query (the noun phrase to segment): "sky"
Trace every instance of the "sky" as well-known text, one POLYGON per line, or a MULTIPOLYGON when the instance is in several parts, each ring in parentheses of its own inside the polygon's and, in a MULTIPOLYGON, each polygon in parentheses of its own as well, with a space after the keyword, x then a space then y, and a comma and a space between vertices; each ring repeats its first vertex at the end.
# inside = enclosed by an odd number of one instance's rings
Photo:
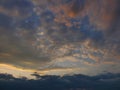
POLYGON ((120 11, 119 0, 0 0, 0 73, 10 74, 17 78, 22 77, 26 77, 29 79, 36 78, 32 74, 36 73, 43 76, 48 75, 60 75, 58 76, 68 75, 81 74, 91 76, 98 75, 106 73, 120 73, 120 15, 120 11))

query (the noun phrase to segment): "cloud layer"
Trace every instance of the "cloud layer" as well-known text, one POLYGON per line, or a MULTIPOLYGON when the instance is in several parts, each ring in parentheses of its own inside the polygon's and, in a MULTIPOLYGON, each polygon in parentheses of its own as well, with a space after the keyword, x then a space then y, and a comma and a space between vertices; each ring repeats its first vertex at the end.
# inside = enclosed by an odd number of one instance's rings
POLYGON ((10 1, 5 0, 1 0, 0 3, 0 61, 1 64, 5 64, 12 65, 18 68, 35 70, 39 72, 43 71, 44 72, 48 72, 44 74, 53 74, 57 75, 70 74, 79 73, 92 75, 107 72, 114 72, 112 73, 120 72, 119 68, 120 68, 120 38, 119 33, 120 35, 120 17, 119 13, 120 9, 119 4, 119 0, 91 0, 93 1, 85 0, 43 0, 8 0, 10 1))
POLYGON ((0 89, 5 90, 10 90, 8 89, 17 90, 15 89, 19 90, 23 89, 22 90, 30 89, 28 90, 40 90, 38 89, 43 90, 102 90, 100 89, 105 90, 103 89, 108 90, 119 90, 120 88, 120 74, 115 74, 107 73, 109 74, 95 76, 91 77, 83 75, 66 76, 62 77, 56 76, 40 76, 37 74, 32 74, 37 77, 37 80, 28 80, 24 77, 18 78, 14 78, 12 75, 8 74, 0 74, 0 89))

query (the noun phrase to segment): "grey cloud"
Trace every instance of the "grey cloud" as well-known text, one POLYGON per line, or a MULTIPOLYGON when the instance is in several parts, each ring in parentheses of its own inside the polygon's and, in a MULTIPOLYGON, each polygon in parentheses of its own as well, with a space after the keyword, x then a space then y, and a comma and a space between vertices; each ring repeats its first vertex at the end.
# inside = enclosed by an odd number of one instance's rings
POLYGON ((38 79, 36 80, 28 80, 24 77, 20 78, 15 78, 11 75, 7 74, 0 74, 0 89, 8 90, 10 89, 14 90, 16 89, 20 90, 18 89, 27 90, 25 89, 33 90, 38 89, 47 90, 51 89, 54 90, 58 89, 56 90, 71 90, 71 89, 75 90, 79 89, 80 90, 86 89, 84 90, 99 90, 103 89, 108 90, 119 90, 120 86, 119 87, 120 78, 120 74, 112 74, 110 73, 102 75, 94 76, 93 77, 82 75, 79 74, 79 75, 68 76, 68 75, 62 77, 58 76, 52 76, 48 75, 44 76, 41 76, 36 73, 32 74, 34 76, 38 79), (110 80, 113 79, 115 80, 110 80), (119 79, 116 79, 117 78, 119 79))
POLYGON ((11 29, 12 27, 13 19, 10 17, 1 13, 0 14, 0 28, 7 28, 11 29))
POLYGON ((34 7, 32 3, 28 0, 16 0, 18 1, 14 0, 8 0, 10 1, 5 0, 1 0, 0 3, 1 7, 0 8, 0 12, 13 17, 18 17, 25 18, 27 16, 31 15, 31 14, 33 11, 33 7, 34 7))
MULTIPOLYGON (((106 7, 96 7, 97 4, 98 5, 98 2, 93 3, 89 2, 90 6, 86 6, 88 5, 88 3, 83 1, 84 0, 72 0, 71 2, 67 1, 65 3, 61 0, 52 1, 42 0, 31 0, 32 4, 27 0, 18 1, 14 0, 11 0, 7 2, 6 0, 1 0, 0 3, 4 10, 2 11, 1 12, 1 17, 0 17, 3 21, 4 22, 0 21, 0 26, 2 27, 6 27, 10 28, 11 27, 11 23, 14 30, 7 31, 9 30, 7 29, 1 29, 1 33, 0 40, 0 53, 1 58, 0 62, 3 63, 9 63, 14 65, 17 66, 22 66, 20 67, 39 69, 37 68, 45 66, 48 64, 53 61, 53 62, 57 60, 55 59, 63 57, 62 60, 66 57, 73 57, 79 61, 87 62, 87 64, 97 65, 101 63, 103 63, 107 61, 110 62, 112 61, 116 63, 117 61, 119 64, 119 58, 120 52, 119 48, 120 44, 119 29, 119 7, 117 7, 117 11, 115 13, 115 17, 113 14, 112 20, 113 21, 109 22, 105 18, 105 22, 112 25, 108 27, 110 28, 105 29, 101 28, 102 27, 107 26, 103 24, 104 20, 100 21, 101 17, 103 20, 104 16, 103 18, 102 16, 106 15, 107 17, 106 13, 100 12, 98 16, 96 14, 98 9, 105 10, 106 10, 106 7), (18 13, 18 17, 16 18, 11 12, 10 16, 7 12, 8 12, 12 10, 14 13, 14 9, 17 9, 18 13), (70 17, 69 15, 66 15, 67 11, 70 15, 72 13, 76 15, 74 17, 70 17), (11 18, 13 18, 16 23, 12 24, 12 20, 11 18), (91 12, 97 16, 94 17, 91 16, 91 12), (28 65, 27 62, 33 63, 31 64, 33 65, 28 65), (91 9, 92 7, 92 11, 89 11, 89 7, 91 9), (102 26, 100 27, 95 24, 98 24, 102 26), (88 10, 87 14, 84 11, 88 10), (33 13, 33 9, 34 7, 34 11, 33 13), (65 9, 69 9, 66 11, 65 9), (83 13, 82 17, 81 13, 83 13), (63 5, 63 7, 60 6, 63 5), (77 56, 74 55, 77 54, 77 56)), ((102 0, 101 3, 103 4, 107 2, 102 0)), ((59 66, 55 66, 56 68, 59 66)), ((111 3, 107 3, 110 4, 111 6, 111 3)), ((80 65, 79 68, 81 67, 80 65)), ((63 67, 58 67, 61 68, 63 67)))

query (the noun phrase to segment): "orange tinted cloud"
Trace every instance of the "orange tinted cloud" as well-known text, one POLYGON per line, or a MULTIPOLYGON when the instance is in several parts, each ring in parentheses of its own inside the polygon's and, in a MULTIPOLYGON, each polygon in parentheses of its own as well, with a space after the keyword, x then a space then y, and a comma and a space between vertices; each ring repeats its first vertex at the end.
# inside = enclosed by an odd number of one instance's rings
MULTIPOLYGON (((71 1, 70 3, 61 4, 54 6, 50 6, 50 9, 57 14, 55 21, 59 22, 64 23, 69 26, 72 26, 69 19, 72 18, 81 18, 85 16, 88 16, 90 20, 90 24, 93 25, 97 26, 98 28, 105 29, 109 28, 114 19, 116 14, 116 10, 118 5, 117 2, 118 4, 118 0, 93 0, 91 1, 87 0, 83 2, 85 3, 80 4, 82 3, 78 1, 80 0, 73 0, 75 1, 71 1)), ((58 2, 56 1, 55 1, 56 3, 58 2)))
POLYGON ((17 68, 17 67, 7 64, 0 64, 0 73, 6 73, 11 74, 16 77, 20 77, 24 76, 28 78, 28 79, 35 78, 30 75, 35 72, 34 70, 26 69, 17 68))

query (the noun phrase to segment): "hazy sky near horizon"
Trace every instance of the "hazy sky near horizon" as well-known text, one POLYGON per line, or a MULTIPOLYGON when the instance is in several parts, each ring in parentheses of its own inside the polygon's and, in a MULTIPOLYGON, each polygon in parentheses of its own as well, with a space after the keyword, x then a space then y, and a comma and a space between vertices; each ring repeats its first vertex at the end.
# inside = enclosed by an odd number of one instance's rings
POLYGON ((69 74, 67 75, 76 74, 95 75, 107 72, 116 73, 120 73, 120 15, 120 11, 119 0, 0 0, 0 73, 7 73, 12 74, 17 77, 21 76, 25 76, 31 78, 32 78, 31 73, 37 72, 42 75, 60 75, 69 74))

